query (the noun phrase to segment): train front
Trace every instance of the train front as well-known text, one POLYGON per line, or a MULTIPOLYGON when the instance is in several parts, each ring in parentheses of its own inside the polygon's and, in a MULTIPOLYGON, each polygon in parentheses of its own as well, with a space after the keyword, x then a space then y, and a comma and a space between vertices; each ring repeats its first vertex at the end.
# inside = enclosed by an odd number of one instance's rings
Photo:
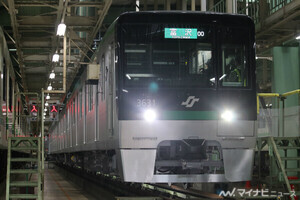
POLYGON ((118 122, 120 148, 117 152, 120 170, 125 181, 136 182, 166 182, 170 183, 181 182, 226 182, 245 181, 251 179, 254 154, 256 130, 256 108, 254 40, 254 28, 253 23, 247 16, 220 15, 199 13, 164 12, 142 12, 138 13, 128 13, 121 16, 117 26, 118 54, 117 96, 118 122))

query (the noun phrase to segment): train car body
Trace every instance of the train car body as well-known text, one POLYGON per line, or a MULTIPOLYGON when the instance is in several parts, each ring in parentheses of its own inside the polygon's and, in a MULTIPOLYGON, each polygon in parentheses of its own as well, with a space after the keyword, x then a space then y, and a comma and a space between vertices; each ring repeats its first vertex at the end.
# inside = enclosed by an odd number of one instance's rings
POLYGON ((10 53, 8 49, 4 32, 0 26, 0 77, 1 75, 0 84, 0 103, 1 107, 0 112, 0 150, 7 150, 7 143, 8 139, 7 138, 13 134, 20 136, 24 135, 26 131, 25 129, 27 121, 25 118, 21 118, 20 115, 24 113, 24 109, 23 105, 25 104, 25 98, 22 99, 20 94, 14 95, 23 91, 23 88, 20 87, 20 79, 19 75, 16 75, 12 62, 11 63, 10 53), (13 121, 13 114, 15 108, 15 113, 17 117, 13 121), (15 103, 12 102, 15 101, 15 103))
POLYGON ((94 172, 117 173, 126 182, 194 182, 226 182, 245 181, 251 179, 256 137, 256 99, 254 23, 248 16, 194 12, 152 12, 131 12, 122 14, 109 28, 97 51, 95 59, 100 68, 100 77, 97 85, 88 84, 85 71, 78 82, 64 110, 60 114, 60 121, 54 124, 50 132, 50 153, 59 156, 62 162, 69 162, 94 172))

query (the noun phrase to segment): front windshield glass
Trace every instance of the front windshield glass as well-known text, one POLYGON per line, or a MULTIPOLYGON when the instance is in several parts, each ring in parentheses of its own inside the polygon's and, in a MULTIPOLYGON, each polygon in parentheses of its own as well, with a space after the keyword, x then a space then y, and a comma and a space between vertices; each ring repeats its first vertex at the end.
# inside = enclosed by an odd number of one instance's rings
POLYGON ((222 73, 219 77, 219 80, 222 86, 227 87, 247 87, 249 84, 248 72, 249 68, 248 67, 249 63, 247 62, 248 58, 247 48, 247 44, 249 40, 249 32, 247 29, 227 27, 223 27, 222 30, 221 40, 222 60, 222 73))
POLYGON ((124 54, 125 84, 128 87, 149 87, 150 85, 162 87, 200 87, 204 88, 213 87, 215 78, 212 59, 212 41, 211 39, 212 33, 209 26, 169 24, 126 24, 122 26, 124 38, 124 45, 123 56, 124 54))

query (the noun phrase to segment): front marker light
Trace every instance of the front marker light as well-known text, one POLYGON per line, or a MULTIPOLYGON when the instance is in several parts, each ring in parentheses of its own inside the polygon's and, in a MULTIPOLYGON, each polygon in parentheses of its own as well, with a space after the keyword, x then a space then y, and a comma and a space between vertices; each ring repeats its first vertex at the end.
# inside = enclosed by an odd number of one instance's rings
POLYGON ((149 122, 151 122, 155 120, 156 118, 156 112, 153 110, 149 110, 151 109, 147 110, 144 112, 144 119, 149 122))
POLYGON ((221 114, 221 118, 224 120, 229 122, 235 119, 235 115, 234 112, 230 111, 231 110, 227 110, 225 111, 221 114))

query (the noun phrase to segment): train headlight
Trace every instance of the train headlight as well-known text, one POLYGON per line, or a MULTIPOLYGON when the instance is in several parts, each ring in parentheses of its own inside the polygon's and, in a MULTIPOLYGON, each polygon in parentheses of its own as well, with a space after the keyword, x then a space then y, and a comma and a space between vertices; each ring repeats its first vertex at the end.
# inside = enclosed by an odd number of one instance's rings
POLYGON ((234 120, 236 117, 235 113, 234 112, 229 110, 225 110, 221 115, 221 118, 224 120, 229 122, 234 120))
POLYGON ((144 113, 144 119, 149 122, 151 122, 155 120, 157 116, 156 117, 156 112, 154 110, 148 109, 150 110, 146 110, 144 113))

